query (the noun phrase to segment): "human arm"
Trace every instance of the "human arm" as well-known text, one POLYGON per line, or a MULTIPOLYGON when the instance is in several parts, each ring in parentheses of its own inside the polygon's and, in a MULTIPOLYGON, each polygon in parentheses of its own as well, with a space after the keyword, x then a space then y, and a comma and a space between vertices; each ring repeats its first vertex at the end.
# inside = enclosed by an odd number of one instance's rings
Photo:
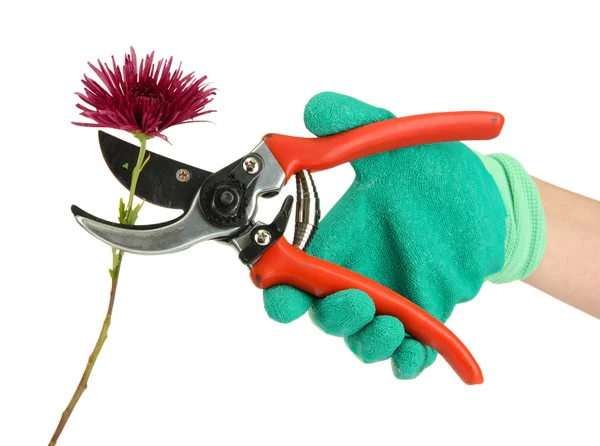
POLYGON ((600 319, 600 202, 578 194, 565 190, 541 180, 533 178, 540 194, 546 221, 546 249, 539 266, 524 282, 558 299, 595 317, 600 319))
MULTIPOLYGON (((460 143, 443 143, 408 148, 379 154, 351 162, 357 176, 352 185, 321 223, 308 253, 358 272, 407 297, 442 322, 446 321, 456 304, 472 300, 485 280, 500 284, 522 280, 572 305, 598 317, 599 262, 600 234, 595 224, 600 216, 600 203, 563 190, 531 177, 517 160, 506 154, 479 155, 460 143)), ((264 302, 268 315, 279 322, 290 322, 308 311, 313 322, 328 334, 343 337, 350 350, 363 362, 370 363, 390 358, 395 376, 402 379, 414 378, 435 361, 436 352, 413 339, 397 318, 377 314, 369 296, 357 290, 347 290, 317 299, 291 287, 282 286, 266 289, 264 302)), ((391 113, 342 95, 322 93, 310 100, 305 110, 306 127, 317 136, 325 136, 377 121, 393 118, 391 113)))

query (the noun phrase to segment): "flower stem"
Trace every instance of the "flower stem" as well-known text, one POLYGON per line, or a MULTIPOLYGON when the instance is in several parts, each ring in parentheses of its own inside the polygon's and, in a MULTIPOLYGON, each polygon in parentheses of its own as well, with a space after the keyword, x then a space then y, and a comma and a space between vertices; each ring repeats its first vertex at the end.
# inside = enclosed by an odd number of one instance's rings
POLYGON ((137 160, 136 165, 133 170, 132 175, 131 185, 127 207, 127 218, 128 220, 130 215, 133 207, 133 201, 135 193, 135 189, 139 176, 144 164, 144 160, 146 151, 147 137, 143 136, 137 136, 140 141, 140 148, 137 160))
POLYGON ((83 393, 87 388, 88 380, 100 352, 107 338, 108 330, 110 325, 117 287, 120 268, 120 262, 124 254, 119 252, 119 263, 114 271, 111 288, 109 305, 99 338, 96 343, 92 353, 89 357, 88 362, 85 369, 78 386, 67 407, 62 414, 60 421, 48 446, 55 446, 62 432, 74 409, 83 393))
MULTIPOLYGON (((108 331, 110 326, 122 261, 124 255, 123 251, 113 248, 113 263, 111 273, 111 288, 108 308, 99 337, 91 354, 79 383, 69 403, 63 412, 61 418, 49 443, 49 446, 55 446, 74 409, 83 393, 88 388, 88 380, 92 372, 94 366, 103 346, 108 336, 108 331)), ((144 135, 135 135, 140 141, 140 148, 137 161, 132 173, 132 178, 129 197, 126 212, 125 224, 133 224, 130 218, 133 207, 133 201, 139 175, 145 163, 144 159, 146 151, 146 143, 148 138, 144 135)))

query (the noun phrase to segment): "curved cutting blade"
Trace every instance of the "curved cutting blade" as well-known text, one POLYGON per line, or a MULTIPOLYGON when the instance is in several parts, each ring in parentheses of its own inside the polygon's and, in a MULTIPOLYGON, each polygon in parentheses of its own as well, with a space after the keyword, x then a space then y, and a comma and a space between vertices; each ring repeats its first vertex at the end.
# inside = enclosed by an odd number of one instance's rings
POLYGON ((141 254, 161 254, 172 253, 184 250, 200 242, 232 236, 240 228, 228 228, 218 227, 208 222, 202 215, 195 197, 193 203, 185 213, 176 219, 161 224, 132 226, 113 223, 94 216, 73 205, 71 209, 78 223, 90 234, 109 245, 130 253, 141 254))
MULTIPOLYGON (((135 195, 153 204, 168 208, 186 210, 203 183, 212 173, 149 151, 146 152, 151 156, 141 174, 137 183, 135 195), (179 171, 182 175, 177 175, 179 171)), ((140 147, 122 140, 102 131, 99 131, 99 142, 103 156, 110 170, 123 186, 129 190, 131 183, 131 174, 136 163, 140 147)))

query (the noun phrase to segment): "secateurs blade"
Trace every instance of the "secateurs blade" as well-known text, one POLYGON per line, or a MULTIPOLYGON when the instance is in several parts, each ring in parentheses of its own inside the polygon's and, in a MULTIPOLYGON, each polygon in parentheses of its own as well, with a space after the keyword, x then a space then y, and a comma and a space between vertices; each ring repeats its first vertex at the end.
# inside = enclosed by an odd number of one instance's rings
MULTIPOLYGON (((500 134, 504 121, 501 114, 489 112, 449 112, 396 118, 367 125, 323 138, 306 138, 267 133, 252 151, 217 172, 213 173, 152 153, 136 190, 137 196, 159 206, 184 210, 181 216, 168 222, 142 226, 121 225, 100 219, 73 205, 72 210, 79 224, 98 239, 121 250, 139 254, 160 254, 180 251, 203 241, 214 240, 229 244, 238 251, 240 260, 250 268, 250 276, 256 286, 263 289, 280 284, 290 285, 321 298, 342 290, 359 289, 367 293, 374 301, 377 313, 394 316, 401 320, 408 334, 439 352, 466 384, 483 383, 482 371, 468 349, 446 326, 406 298, 378 283, 353 271, 304 253, 317 228, 320 215, 317 192, 311 173, 382 152, 416 145, 455 141, 492 139, 500 134), (255 221, 258 198, 276 196, 295 173, 297 188, 296 223, 293 244, 288 243, 283 235, 290 216, 293 199, 290 195, 284 201, 281 209, 270 225, 255 221)), ((107 164, 120 183, 129 188, 131 181, 130 166, 134 165, 140 148, 100 131, 100 145, 107 164)))

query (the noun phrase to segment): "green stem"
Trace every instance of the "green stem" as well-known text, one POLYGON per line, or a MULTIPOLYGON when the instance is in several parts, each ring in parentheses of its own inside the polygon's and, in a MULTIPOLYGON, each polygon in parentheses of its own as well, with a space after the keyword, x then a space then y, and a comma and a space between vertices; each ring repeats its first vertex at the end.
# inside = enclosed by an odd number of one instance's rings
POLYGON ((128 221, 130 214, 133 207, 133 201, 135 194, 135 189, 137 185, 138 178, 143 166, 146 150, 147 137, 144 135, 137 137, 140 141, 140 148, 136 164, 132 172, 132 176, 131 185, 127 207, 126 216, 128 221))
MULTIPOLYGON (((61 418, 49 443, 49 446, 55 446, 64 428, 80 398, 88 386, 88 381, 97 359, 108 336, 108 331, 110 326, 118 283, 122 260, 124 252, 113 248, 113 266, 111 276, 111 286, 109 303, 107 311, 99 337, 91 354, 79 383, 67 407, 63 412, 61 418)), ((132 172, 132 178, 128 203, 126 210, 126 217, 125 224, 132 224, 129 220, 131 212, 133 208, 133 200, 140 173, 144 165, 144 159, 146 151, 146 143, 148 138, 144 135, 135 135, 140 141, 140 149, 136 165, 132 172)))

